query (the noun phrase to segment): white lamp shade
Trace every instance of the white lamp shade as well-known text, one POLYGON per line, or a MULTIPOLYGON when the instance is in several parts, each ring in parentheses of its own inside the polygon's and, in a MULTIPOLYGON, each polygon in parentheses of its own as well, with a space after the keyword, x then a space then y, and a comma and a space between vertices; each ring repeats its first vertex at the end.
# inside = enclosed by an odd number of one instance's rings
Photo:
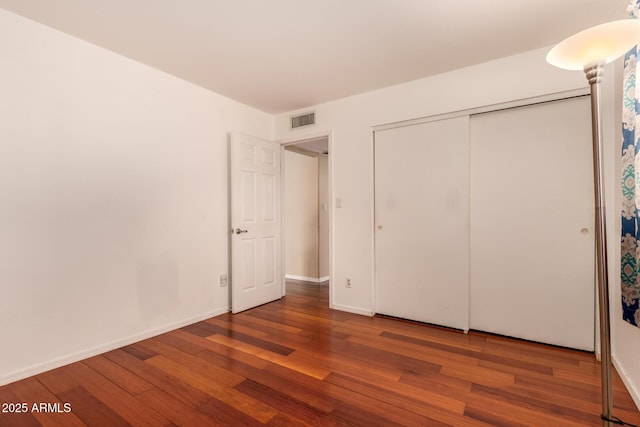
POLYGON ((547 62, 559 68, 570 70, 583 70, 587 67, 599 63, 606 64, 616 59, 624 54, 634 46, 640 42, 640 20, 632 19, 626 19, 606 23, 587 29, 568 38, 558 44, 550 50, 546 57, 547 62))

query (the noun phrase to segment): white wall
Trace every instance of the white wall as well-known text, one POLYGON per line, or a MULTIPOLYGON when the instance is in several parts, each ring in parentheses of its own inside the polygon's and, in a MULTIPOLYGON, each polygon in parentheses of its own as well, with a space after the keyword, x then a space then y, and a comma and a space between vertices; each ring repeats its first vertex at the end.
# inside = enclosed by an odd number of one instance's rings
POLYGON ((284 171, 285 187, 285 236, 286 240, 285 273, 288 277, 301 280, 317 281, 319 277, 318 229, 318 158, 289 151, 285 151, 285 167, 284 171))
MULTIPOLYGON (((559 70, 545 63, 548 47, 375 91, 315 106, 317 124, 314 130, 332 131, 332 165, 334 202, 340 198, 343 208, 334 207, 333 276, 332 298, 334 308, 370 315, 374 308, 373 180, 372 136, 374 126, 502 103, 517 100, 586 88, 587 83, 583 73, 559 70), (351 277, 352 287, 347 289, 344 284, 347 277, 351 277)), ((619 155, 619 121, 613 115, 615 99, 610 80, 605 80, 604 109, 607 174, 607 197, 610 253, 618 252, 617 258, 610 256, 610 274, 612 286, 612 307, 619 303, 619 236, 618 203, 614 205, 614 197, 619 187, 613 162, 619 155)), ((638 331, 623 323, 614 309, 614 358, 638 404, 640 404, 640 366, 637 362, 640 351, 640 339, 638 331)), ((276 135, 277 139, 304 138, 305 129, 288 130, 288 118, 292 112, 276 116, 276 135)), ((609 66, 606 73, 613 74, 613 68, 609 66)))
POLYGON ((227 227, 227 131, 236 130, 269 139, 273 138, 273 117, 128 59, 7 12, 0 9, 0 189, 0 385, 77 359, 228 310, 227 288, 219 288, 218 278, 228 270, 227 227))

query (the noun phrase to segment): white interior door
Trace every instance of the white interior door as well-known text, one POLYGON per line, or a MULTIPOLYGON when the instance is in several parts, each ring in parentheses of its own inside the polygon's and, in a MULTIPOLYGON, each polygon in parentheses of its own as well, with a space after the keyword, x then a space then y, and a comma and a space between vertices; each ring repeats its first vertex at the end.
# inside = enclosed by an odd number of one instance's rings
POLYGON ((582 97, 472 116, 470 120, 471 150, 471 239, 470 252, 471 328, 547 343, 592 351, 594 347, 594 213, 590 115, 589 97, 582 97))
POLYGON ((231 284, 231 304, 233 314, 280 298, 282 294, 282 286, 280 200, 280 145, 239 133, 232 133, 230 143, 230 182, 231 204, 231 263, 232 267, 231 284))
POLYGON ((375 132, 375 248, 376 312, 383 314, 467 330, 469 309, 468 303, 469 235, 468 205, 469 191, 469 169, 468 116, 379 131, 375 132))

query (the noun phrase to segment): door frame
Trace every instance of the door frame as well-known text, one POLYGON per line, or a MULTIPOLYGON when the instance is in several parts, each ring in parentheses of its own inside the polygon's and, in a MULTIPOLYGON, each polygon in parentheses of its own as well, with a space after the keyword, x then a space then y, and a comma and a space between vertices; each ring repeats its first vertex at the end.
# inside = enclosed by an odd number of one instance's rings
POLYGON ((334 133, 330 130, 319 131, 304 133, 294 137, 290 137, 275 141, 280 144, 281 168, 281 250, 282 297, 286 295, 285 261, 286 255, 285 224, 285 204, 286 200, 285 183, 285 178, 286 171, 284 158, 285 154, 285 147, 299 144, 307 141, 326 137, 328 142, 328 168, 327 172, 328 182, 328 199, 330 200, 329 219, 329 308, 334 308, 333 291, 334 263, 333 255, 334 251, 333 245, 334 239, 334 211, 333 196, 334 192, 333 159, 333 146, 332 142, 334 133))

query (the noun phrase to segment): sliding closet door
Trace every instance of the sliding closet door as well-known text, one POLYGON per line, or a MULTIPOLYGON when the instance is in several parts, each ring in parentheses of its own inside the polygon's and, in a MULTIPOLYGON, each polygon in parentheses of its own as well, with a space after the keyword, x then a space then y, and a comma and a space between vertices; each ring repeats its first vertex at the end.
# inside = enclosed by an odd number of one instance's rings
POLYGON ((470 328, 547 343, 592 351, 594 347, 594 211, 589 97, 582 97, 472 116, 470 120, 471 160, 470 307, 470 328))
POLYGON ((468 330, 468 234, 469 162, 468 117, 462 117, 375 132, 375 247, 376 313, 468 330))

